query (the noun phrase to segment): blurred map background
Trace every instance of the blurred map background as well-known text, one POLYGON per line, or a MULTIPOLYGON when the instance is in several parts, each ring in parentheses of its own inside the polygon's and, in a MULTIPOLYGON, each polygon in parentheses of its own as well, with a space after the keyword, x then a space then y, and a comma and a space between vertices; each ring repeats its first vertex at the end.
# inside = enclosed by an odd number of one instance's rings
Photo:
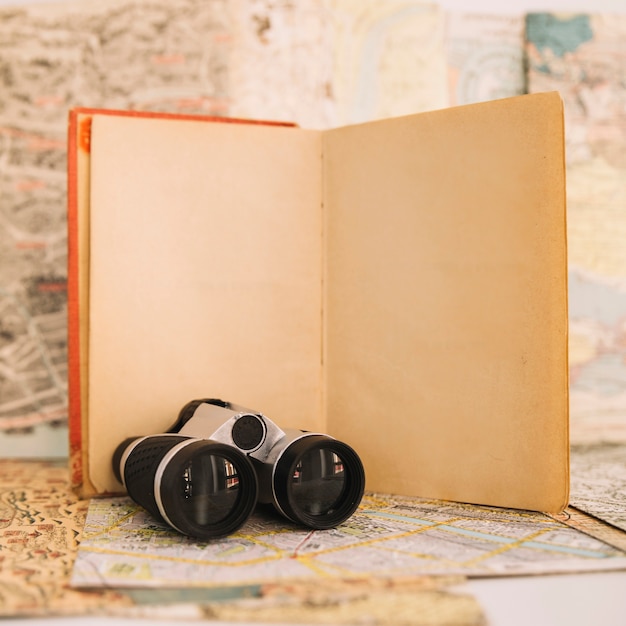
POLYGON ((564 99, 566 119, 570 310, 570 355, 572 434, 575 442, 601 440, 626 439, 626 55, 626 18, 606 15, 574 15, 562 17, 541 14, 527 16, 526 47, 529 65, 528 84, 532 91, 559 90, 564 99))
POLYGON ((68 108, 78 106, 165 111, 294 121, 306 128, 324 128, 537 91, 559 90, 564 100, 566 115, 570 281, 571 429, 573 442, 626 441, 626 86, 626 16, 575 14, 484 15, 445 11, 436 4, 397 0, 121 0, 0 5, 0 456, 63 456, 67 455, 66 270, 66 129, 68 108))

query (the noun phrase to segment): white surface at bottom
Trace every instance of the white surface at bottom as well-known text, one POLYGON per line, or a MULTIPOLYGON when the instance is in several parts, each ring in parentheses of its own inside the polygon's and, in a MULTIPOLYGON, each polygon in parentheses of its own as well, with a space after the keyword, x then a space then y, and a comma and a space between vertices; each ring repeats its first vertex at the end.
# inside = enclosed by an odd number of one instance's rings
POLYGON ((569 575, 482 579, 471 580, 468 584, 469 590, 483 608, 489 626, 626 626, 626 571, 612 573, 574 574, 569 575))

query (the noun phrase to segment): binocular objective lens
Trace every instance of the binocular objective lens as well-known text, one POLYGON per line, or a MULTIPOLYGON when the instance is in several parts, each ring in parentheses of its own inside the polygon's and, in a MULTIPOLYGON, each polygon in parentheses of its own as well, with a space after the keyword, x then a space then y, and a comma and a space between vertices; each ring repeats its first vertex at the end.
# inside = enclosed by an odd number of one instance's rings
POLYGON ((238 529, 246 520, 255 506, 258 492, 258 484, 254 469, 249 459, 234 447, 209 440, 192 438, 174 434, 165 434, 139 438, 131 438, 122 442, 114 454, 113 465, 118 467, 117 476, 122 476, 129 495, 139 504, 180 532, 197 538, 208 539, 226 535, 238 529))
POLYGON ((307 514, 313 516, 327 515, 334 512, 341 501, 346 482, 344 464, 340 456, 331 450, 320 448, 305 452, 300 458, 295 468, 291 481, 291 494, 294 505, 307 514))
POLYGON ((233 463, 222 456, 201 452, 191 459, 182 471, 180 488, 183 494, 181 508, 184 515, 198 526, 202 527, 215 525, 227 518, 236 506, 239 496, 239 476, 238 471, 233 463))
POLYGON ((249 459, 233 447, 207 440, 193 440, 186 445, 182 444, 169 459, 166 455, 161 463, 162 471, 157 473, 155 481, 165 519, 178 530, 186 534, 200 538, 208 538, 226 535, 234 531, 242 525, 254 508, 258 492, 256 475, 249 459))
POLYGON ((285 516, 294 521, 316 529, 326 529, 335 527, 343 522, 354 513, 360 502, 365 488, 365 473, 359 457, 348 445, 325 435, 311 434, 298 439, 289 445, 278 460, 273 475, 273 491, 275 505, 285 516))

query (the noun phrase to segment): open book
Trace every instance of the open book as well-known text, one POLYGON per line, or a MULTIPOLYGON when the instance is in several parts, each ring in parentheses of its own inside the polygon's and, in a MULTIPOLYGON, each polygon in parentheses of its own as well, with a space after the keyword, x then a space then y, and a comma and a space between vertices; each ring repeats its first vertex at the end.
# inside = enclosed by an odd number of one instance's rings
POLYGON ((321 131, 269 124, 223 123, 205 119, 78 109, 70 114, 69 208, 70 232, 70 338, 71 448, 75 482, 85 496, 120 491, 111 469, 111 454, 124 437, 164 432, 187 400, 215 396, 262 412, 281 426, 326 432, 353 446, 364 462, 369 490, 518 508, 557 511, 567 505, 569 480, 566 247, 562 102, 557 94, 548 92, 321 131))

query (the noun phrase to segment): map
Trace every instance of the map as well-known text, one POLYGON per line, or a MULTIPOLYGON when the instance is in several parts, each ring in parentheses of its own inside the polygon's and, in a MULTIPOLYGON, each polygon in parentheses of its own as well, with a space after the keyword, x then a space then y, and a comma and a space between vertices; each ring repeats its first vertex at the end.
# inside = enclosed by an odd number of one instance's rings
POLYGON ((239 1, 231 7, 234 27, 231 62, 229 68, 229 98, 231 115, 238 117, 295 122, 306 128, 328 128, 334 116, 335 98, 332 89, 332 65, 333 31, 324 3, 319 0, 302 0, 298 2, 262 0, 239 1))
POLYGON ((448 104, 445 51, 445 15, 437 4, 412 0, 393 0, 366 2, 359 0, 326 0, 331 8, 334 33, 333 88, 337 102, 337 110, 333 125, 349 124, 441 108, 448 104))
POLYGON ((570 501, 571 505, 588 513, 626 532, 626 445, 607 443, 573 447, 571 455, 571 494, 570 501))
POLYGON ((460 105, 520 95, 525 92, 524 39, 524 18, 520 15, 494 15, 451 13, 446 18, 446 46, 449 81, 450 105, 460 105))
POLYGON ((436 5, 404 0, 364 2, 360 0, 301 0, 297 3, 286 0, 252 0, 234 3, 234 39, 230 69, 230 111, 233 116, 293 121, 306 128, 326 128, 444 107, 448 100, 445 73, 443 14, 436 5))
POLYGON ((73 566, 77 547, 87 510, 87 502, 78 500, 70 492, 68 486, 68 471, 65 463, 40 461, 35 462, 0 460, 0 559, 2 563, 0 570, 0 617, 15 615, 37 615, 78 614, 101 610, 108 606, 130 606, 132 602, 120 594, 107 591, 87 593, 69 589, 66 584, 73 566))
POLYGON ((0 460, 0 617, 39 617, 94 615, 180 620, 185 623, 203 618, 247 621, 261 619, 274 622, 353 624, 366 622, 373 625, 397 624, 399 618, 407 626, 483 626, 484 619, 479 605, 464 587, 464 580, 457 578, 431 578, 417 577, 394 580, 322 581, 316 579, 313 585, 265 581, 261 584, 224 588, 82 590, 70 588, 69 582, 88 507, 87 501, 80 501, 70 492, 67 464, 59 461, 0 460))
POLYGON ((541 13, 527 16, 528 83, 530 92, 558 90, 564 99, 567 151, 568 235, 570 315, 571 434, 573 443, 626 440, 626 244, 626 111, 626 15, 557 15, 541 13))
POLYGON ((248 624, 252 622, 303 624, 395 626, 484 626, 487 622, 478 602, 464 591, 459 579, 429 578, 393 580, 354 580, 346 581, 330 580, 296 584, 269 584, 264 586, 264 596, 260 599, 247 599, 226 603, 215 603, 205 608, 209 618, 248 624))
POLYGON ((257 583, 261 581, 288 582, 321 579, 397 578, 421 575, 493 576, 626 569, 626 554, 540 513, 491 508, 437 501, 367 495, 355 515, 337 529, 318 531, 296 528, 275 516, 256 514, 237 532, 226 538, 209 542, 196 542, 163 526, 128 498, 95 499, 91 503, 72 578, 74 587, 110 587, 225 586, 257 583))
POLYGON ((626 533, 614 526, 577 508, 568 506, 565 510, 557 514, 551 514, 553 518, 624 552, 626 552, 626 533))

